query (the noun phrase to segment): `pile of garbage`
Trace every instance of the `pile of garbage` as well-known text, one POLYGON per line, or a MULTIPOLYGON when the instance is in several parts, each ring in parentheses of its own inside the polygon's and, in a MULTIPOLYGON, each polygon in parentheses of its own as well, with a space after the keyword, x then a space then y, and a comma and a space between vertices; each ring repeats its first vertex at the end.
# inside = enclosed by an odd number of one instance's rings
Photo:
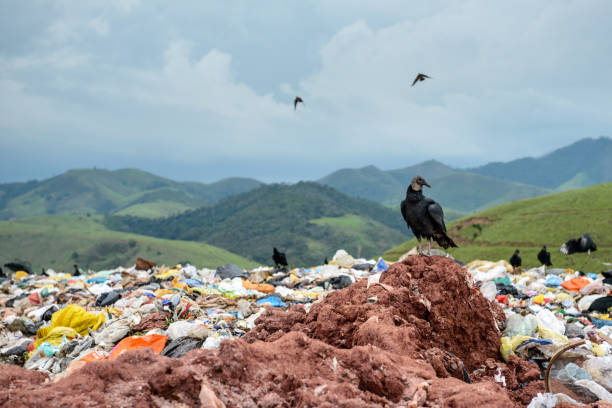
POLYGON ((557 402, 567 402, 575 404, 604 401, 612 404, 612 270, 604 271, 600 274, 565 269, 540 267, 513 273, 513 269, 506 261, 492 262, 477 260, 466 265, 468 272, 479 286, 484 297, 502 306, 506 317, 500 350, 503 358, 507 360, 512 356, 517 356, 523 360, 535 362, 548 377, 549 394, 539 396, 530 407, 548 407, 557 402), (551 365, 558 357, 560 363, 551 365))
MULTIPOLYGON (((512 356, 506 364, 499 359, 500 336, 504 315, 497 303, 487 301, 461 266, 449 258, 414 256, 385 268, 382 262, 363 269, 348 269, 332 265, 357 281, 343 289, 332 290, 334 283, 343 286, 339 275, 327 279, 325 283, 300 279, 302 286, 280 286, 292 291, 281 297, 288 306, 281 309, 268 304, 247 335, 222 342, 218 348, 195 347, 182 357, 170 358, 160 355, 170 351, 160 338, 204 340, 199 328, 232 333, 237 324, 225 319, 226 326, 215 327, 200 299, 213 295, 200 295, 193 299, 185 287, 178 288, 190 307, 179 303, 165 311, 173 295, 153 291, 150 303, 117 305, 122 299, 142 299, 142 286, 129 284, 131 292, 97 313, 78 309, 79 298, 72 296, 72 304, 53 313, 50 321, 37 333, 32 356, 40 352, 39 360, 51 358, 41 348, 46 341, 52 347, 59 347, 51 357, 60 360, 77 354, 69 364, 65 374, 56 374, 51 382, 46 366, 37 365, 38 372, 11 365, 0 373, 0 404, 32 405, 43 397, 48 406, 70 405, 76 397, 84 405, 203 406, 218 407, 333 406, 440 406, 471 407, 475 404, 490 407, 526 406, 544 388, 537 365, 512 356), (48 336, 61 324, 70 324, 72 340, 65 334, 57 344, 48 336), (176 322, 189 325, 190 331, 180 331, 181 337, 169 338, 176 322), (300 294, 322 292, 314 286, 324 289, 316 302, 308 302, 310 297, 300 294), (133 347, 137 339, 148 347, 133 347), (126 327, 120 341, 114 336, 126 327), (92 348, 104 358, 92 356, 92 348)), ((160 290, 176 290, 182 279, 195 279, 178 270, 173 278, 162 281, 160 290)), ((236 303, 245 297, 239 297, 234 306, 226 306, 225 313, 242 313, 236 303)), ((290 284, 293 271, 280 281, 290 284)), ((252 310, 259 314, 255 301, 249 300, 252 310)), ((252 271, 250 277, 259 274, 263 271, 252 271)), ((271 296, 262 292, 261 300, 271 296)))
POLYGON ((283 307, 295 304, 307 310, 315 300, 334 290, 348 286, 356 280, 387 268, 383 260, 355 260, 344 251, 339 251, 330 265, 290 270, 261 267, 248 272, 232 264, 221 266, 215 270, 198 269, 193 266, 159 267, 141 258, 132 268, 121 268, 76 276, 47 269, 44 275, 35 275, 20 271, 0 281, 0 363, 21 365, 28 369, 43 371, 54 377, 92 360, 113 359, 125 351, 141 347, 148 347, 165 356, 180 357, 193 348, 216 349, 224 339, 239 338, 254 326, 254 322, 268 306, 283 307))
POLYGON ((490 407, 525 407, 582 406, 598 400, 599 407, 612 391, 612 345, 605 339, 612 336, 609 276, 554 269, 534 269, 515 274, 506 262, 475 261, 464 266, 447 256, 408 255, 390 266, 382 260, 355 259, 341 249, 328 265, 290 270, 261 267, 247 271, 228 264, 211 271, 190 266, 160 267, 141 259, 136 266, 73 276, 48 270, 45 276, 18 272, 0 283, 0 364, 6 364, 0 372, 0 406, 35 406, 44 398, 46 406, 69 406, 77 401, 84 406, 202 406, 217 407, 334 406, 471 407, 475 404, 490 407))

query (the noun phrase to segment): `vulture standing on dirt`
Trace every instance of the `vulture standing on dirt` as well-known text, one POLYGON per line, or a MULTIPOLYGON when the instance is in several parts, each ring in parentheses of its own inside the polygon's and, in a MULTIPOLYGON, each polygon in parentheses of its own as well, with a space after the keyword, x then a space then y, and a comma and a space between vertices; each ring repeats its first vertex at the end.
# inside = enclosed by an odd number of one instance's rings
POLYGON ((522 265, 522 260, 520 256, 519 255, 520 252, 519 249, 516 249, 514 253, 510 258, 509 261, 514 270, 515 270, 522 265))
POLYGON ((288 264, 285 253, 279 252, 275 246, 273 249, 273 259, 277 268, 280 266, 284 267, 288 266, 288 264))
POLYGON ((401 213, 408 226, 412 231, 418 241, 418 252, 422 253, 421 238, 427 239, 428 255, 431 255, 431 239, 435 240, 437 244, 446 249, 450 247, 458 247, 446 233, 446 229, 443 211, 440 205, 432 199, 424 196, 422 192, 423 185, 432 188, 421 176, 415 176, 412 180, 406 192, 406 198, 401 203, 401 213))
POLYGON ((589 235, 585 233, 580 238, 571 239, 565 243, 560 247, 560 251, 564 254, 569 255, 576 253, 582 253, 586 252, 590 256, 591 251, 596 251, 597 247, 596 245, 589 235))
POLYGON ((424 74, 420 73, 415 77, 415 78, 411 86, 411 87, 415 85, 418 82, 423 81, 426 79, 430 79, 430 77, 424 74))
POLYGON ((296 110, 297 106, 298 103, 302 103, 302 104, 304 103, 301 97, 297 96, 296 95, 294 102, 294 110, 296 110))
POLYGON ((546 251, 547 247, 544 245, 541 250, 538 254, 537 257, 539 261, 542 265, 548 266, 552 266, 550 255, 550 252, 546 251))

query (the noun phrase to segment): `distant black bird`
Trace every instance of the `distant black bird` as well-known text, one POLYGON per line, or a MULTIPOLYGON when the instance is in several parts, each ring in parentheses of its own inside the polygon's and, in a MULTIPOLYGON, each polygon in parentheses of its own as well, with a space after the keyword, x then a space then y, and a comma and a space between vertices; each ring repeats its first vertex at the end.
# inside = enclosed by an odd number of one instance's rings
POLYGON ((288 264, 285 253, 279 252, 275 246, 273 249, 273 259, 277 268, 280 266, 286 267, 288 264))
POLYGON ((329 258, 325 257, 324 262, 325 265, 329 264, 328 263, 328 259, 329 258))
POLYGON ((413 86, 418 82, 423 81, 426 79, 430 79, 430 77, 424 74, 420 73, 415 77, 415 78, 411 86, 413 86))
POLYGON ((8 263, 4 264, 5 267, 15 272, 20 271, 24 271, 28 273, 29 274, 31 273, 29 268, 26 266, 25 265, 12 262, 10 263, 8 263))
POLYGON ((406 198, 401 203, 401 213, 408 226, 412 231, 418 241, 418 252, 422 253, 421 238, 427 239, 428 254, 431 255, 431 239, 435 240, 437 244, 445 249, 458 246, 453 241, 446 233, 446 229, 442 207, 432 199, 424 196, 422 192, 422 186, 432 187, 420 176, 415 176, 412 180, 406 192, 406 198))
POLYGON ((522 260, 520 256, 519 255, 520 252, 519 249, 516 249, 514 253, 510 258, 509 261, 512 266, 514 270, 522 265, 522 260))
POLYGON ((550 255, 550 252, 548 252, 546 246, 544 245, 541 250, 538 254, 537 257, 539 261, 542 265, 548 266, 552 266, 550 255))
POLYGON ((565 243, 560 247, 560 251, 564 254, 569 255, 576 253, 582 253, 586 252, 590 257, 590 252, 598 250, 596 245, 589 235, 585 233, 580 238, 571 239, 565 243))
POLYGON ((296 95, 294 102, 294 110, 296 110, 298 102, 299 103, 305 104, 304 103, 301 97, 297 96, 296 95))
POLYGON ((0 278, 5 278, 7 277, 4 273, 1 267, 0 268, 0 278))
POLYGON ((76 271, 72 274, 75 276, 80 276, 81 274, 81 273, 77 264, 74 264, 73 266, 75 270, 76 271))

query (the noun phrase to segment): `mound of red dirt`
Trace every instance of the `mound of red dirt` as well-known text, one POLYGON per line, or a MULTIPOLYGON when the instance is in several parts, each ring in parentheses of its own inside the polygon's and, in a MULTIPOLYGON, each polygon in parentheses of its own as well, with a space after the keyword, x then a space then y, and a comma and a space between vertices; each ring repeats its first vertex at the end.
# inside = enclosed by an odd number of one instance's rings
POLYGON ((242 340, 226 341, 215 351, 194 350, 179 360, 158 356, 147 350, 128 352, 113 361, 92 362, 59 381, 42 384, 42 380, 21 368, 13 367, 0 373, 0 385, 15 383, 13 387, 0 389, 0 406, 127 406, 150 407, 168 406, 211 407, 422 407, 524 407, 537 392, 544 392, 536 365, 516 359, 506 365, 499 361, 499 330, 501 311, 484 299, 463 270, 454 262, 445 258, 415 256, 394 265, 380 277, 380 282, 367 287, 367 281, 358 282, 345 289, 334 292, 305 312, 295 307, 286 312, 270 308, 257 322, 257 326, 242 340), (498 372, 504 376, 506 387, 497 383, 491 378, 498 372))

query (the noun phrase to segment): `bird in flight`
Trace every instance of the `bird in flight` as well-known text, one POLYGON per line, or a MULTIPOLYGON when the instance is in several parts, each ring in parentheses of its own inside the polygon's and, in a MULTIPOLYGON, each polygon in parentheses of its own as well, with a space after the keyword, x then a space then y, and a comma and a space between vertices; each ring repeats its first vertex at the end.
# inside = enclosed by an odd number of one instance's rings
POLYGON ((422 81, 424 81, 426 78, 429 79, 431 78, 427 75, 420 73, 419 73, 414 80, 411 86, 414 86, 417 82, 422 81))
POLYGON ((302 103, 302 104, 304 103, 301 97, 297 96, 296 95, 294 102, 294 110, 296 110, 297 106, 298 103, 302 103))

